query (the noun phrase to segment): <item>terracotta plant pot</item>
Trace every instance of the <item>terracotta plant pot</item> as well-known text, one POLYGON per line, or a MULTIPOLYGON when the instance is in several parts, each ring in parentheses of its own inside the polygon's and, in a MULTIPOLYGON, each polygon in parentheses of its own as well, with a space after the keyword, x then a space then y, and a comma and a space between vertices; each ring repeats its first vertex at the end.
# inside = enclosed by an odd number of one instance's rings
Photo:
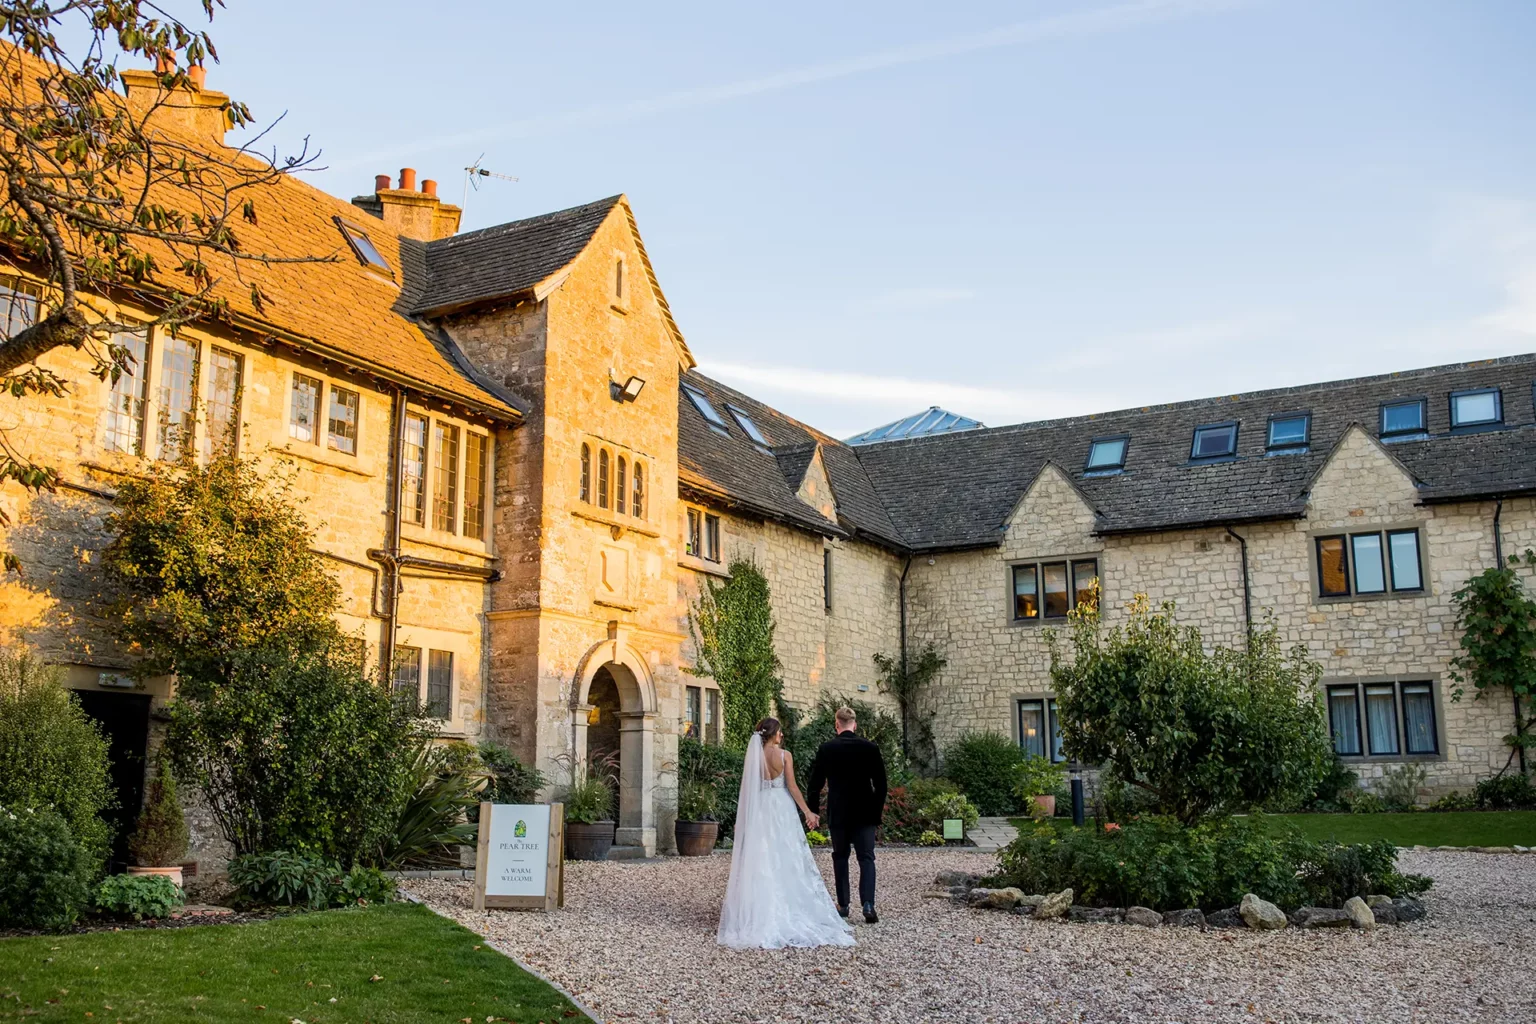
POLYGON ((1038 795, 1033 798, 1035 806, 1035 816, 1040 817, 1050 817, 1055 815, 1056 797, 1053 795, 1038 795))
POLYGON ((569 822, 565 823, 565 847, 566 857, 571 860, 588 861, 599 861, 606 860, 615 838, 615 821, 601 821, 589 824, 569 822))
POLYGON ((131 876, 151 876, 160 875, 168 877, 179 887, 183 887, 183 871, 181 866, 169 867, 154 867, 128 866, 125 871, 131 876))
POLYGON ((709 856, 717 842, 719 825, 712 821, 688 821, 678 820, 675 825, 675 834, 678 853, 682 856, 709 856))

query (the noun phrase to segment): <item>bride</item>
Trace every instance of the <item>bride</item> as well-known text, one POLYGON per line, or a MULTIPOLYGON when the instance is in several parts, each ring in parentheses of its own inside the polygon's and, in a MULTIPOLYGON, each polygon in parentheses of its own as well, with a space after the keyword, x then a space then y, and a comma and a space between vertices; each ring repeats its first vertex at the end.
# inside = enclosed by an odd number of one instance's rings
POLYGON ((795 781, 792 755, 782 747, 783 735, 778 720, 766 717, 758 725, 747 748, 738 805, 729 881, 717 934, 718 944, 738 949, 854 945, 854 939, 848 924, 838 915, 815 863, 796 814, 796 807, 813 829, 820 820, 810 811, 795 781))

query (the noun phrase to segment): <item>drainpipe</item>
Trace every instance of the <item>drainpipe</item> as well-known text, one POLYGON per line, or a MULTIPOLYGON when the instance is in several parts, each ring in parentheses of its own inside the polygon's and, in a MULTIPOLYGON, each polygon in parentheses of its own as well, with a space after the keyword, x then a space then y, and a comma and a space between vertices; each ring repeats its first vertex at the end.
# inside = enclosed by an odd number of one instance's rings
MULTIPOLYGON (((402 388, 396 388, 393 399, 393 428, 391 442, 391 459, 392 469, 389 479, 391 494, 389 502, 389 548, 387 552, 377 552, 387 571, 387 613, 381 650, 381 670, 385 687, 392 685, 392 667, 397 631, 400 584, 402 517, 403 436, 407 407, 407 392, 402 388)), ((377 554, 370 550, 370 558, 377 554)))
POLYGON ((1251 588, 1246 539, 1228 526, 1225 532, 1239 542, 1243 587, 1243 605, 1245 628, 1245 651, 1251 646, 1252 621, 1251 600, 1251 588))
MULTIPOLYGON (((1495 558, 1495 568, 1504 569, 1504 558, 1502 552, 1501 521, 1503 500, 1501 496, 1496 499, 1492 526, 1495 558)), ((1514 735, 1518 739, 1524 735, 1524 724, 1519 694, 1512 689, 1512 701, 1515 730, 1514 735)), ((1528 769, 1525 749, 1524 745, 1517 745, 1516 749, 1521 774, 1526 774, 1528 769)))
MULTIPOLYGON (((909 553, 905 561, 899 584, 899 658, 900 668, 904 681, 908 671, 906 589, 906 583, 913 556, 909 553)), ((902 713, 902 748, 905 755, 908 747, 908 714, 902 713)))

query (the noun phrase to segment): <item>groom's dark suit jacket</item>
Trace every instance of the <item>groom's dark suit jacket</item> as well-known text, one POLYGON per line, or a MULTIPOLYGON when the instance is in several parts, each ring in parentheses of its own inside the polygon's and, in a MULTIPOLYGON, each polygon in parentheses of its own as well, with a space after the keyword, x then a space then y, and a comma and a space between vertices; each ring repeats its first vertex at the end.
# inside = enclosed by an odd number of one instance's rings
POLYGON ((887 792, 887 775, 880 747, 852 732, 843 732, 819 748, 812 767, 806 798, 812 811, 819 812, 821 791, 824 783, 828 786, 827 819, 829 828, 855 828, 880 825, 887 792))

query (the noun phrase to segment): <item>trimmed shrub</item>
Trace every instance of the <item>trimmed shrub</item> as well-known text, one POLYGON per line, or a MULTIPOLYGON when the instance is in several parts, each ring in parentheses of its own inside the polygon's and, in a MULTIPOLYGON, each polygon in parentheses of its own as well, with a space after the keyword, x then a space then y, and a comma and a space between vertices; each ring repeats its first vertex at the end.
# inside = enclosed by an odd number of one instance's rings
POLYGON ((0 926, 60 931, 72 926, 91 901, 90 883, 97 867, 91 854, 74 838, 64 817, 52 809, 21 808, 0 803, 0 926))
POLYGON ((966 829, 973 828, 978 823, 979 815, 977 808, 961 794, 952 793, 937 795, 920 808, 919 817, 929 825, 941 825, 945 819, 961 819, 966 829))
POLYGON ((183 892, 170 878, 162 875, 136 876, 123 874, 109 876, 103 879, 96 889, 95 905, 99 912, 137 920, 167 918, 171 912, 185 903, 183 892))
POLYGON ((936 778, 913 778, 905 787, 910 798, 919 806, 926 806, 938 797, 953 794, 963 794, 960 786, 948 778, 938 777, 936 778))
POLYGON ((175 867, 184 855, 189 841, 189 834, 176 793, 175 784, 166 760, 162 758, 157 767, 156 775, 149 785, 144 806, 129 844, 130 851, 140 867, 175 867))
POLYGON ((1293 827, 1255 815, 1244 817, 1217 817, 1190 828, 1167 816, 1141 817, 1112 830, 1059 828, 1044 823, 1029 827, 1000 855, 998 881, 1036 894, 1074 888, 1076 902, 1091 906, 1145 906, 1164 911, 1192 907, 1213 910, 1236 905, 1248 891, 1289 910, 1304 905, 1339 906, 1352 895, 1382 894, 1396 896, 1422 892, 1431 885, 1428 877, 1399 874, 1395 866, 1396 848, 1384 842, 1352 846, 1315 842, 1293 827))
POLYGON ((1483 779, 1476 784, 1474 798, 1479 809, 1536 809, 1536 789, 1525 775, 1514 772, 1483 779))
POLYGON ((0 648, 0 804, 13 808, 51 807, 63 817, 75 842, 85 850, 94 872, 99 871, 111 846, 111 829, 101 815, 115 803, 109 775, 107 742, 63 682, 62 669, 43 664, 28 654, 0 648))
POLYGON ((538 769, 524 764, 505 747, 492 741, 483 741, 476 749, 479 760, 491 777, 481 798, 493 803, 508 804, 524 804, 536 802, 540 791, 548 782, 538 769))
POLYGON ((943 762, 945 776, 953 780, 984 816, 1008 815, 1019 811, 1020 804, 1013 787, 1026 755, 1011 738, 998 732, 986 731, 968 731, 945 750, 943 762))

